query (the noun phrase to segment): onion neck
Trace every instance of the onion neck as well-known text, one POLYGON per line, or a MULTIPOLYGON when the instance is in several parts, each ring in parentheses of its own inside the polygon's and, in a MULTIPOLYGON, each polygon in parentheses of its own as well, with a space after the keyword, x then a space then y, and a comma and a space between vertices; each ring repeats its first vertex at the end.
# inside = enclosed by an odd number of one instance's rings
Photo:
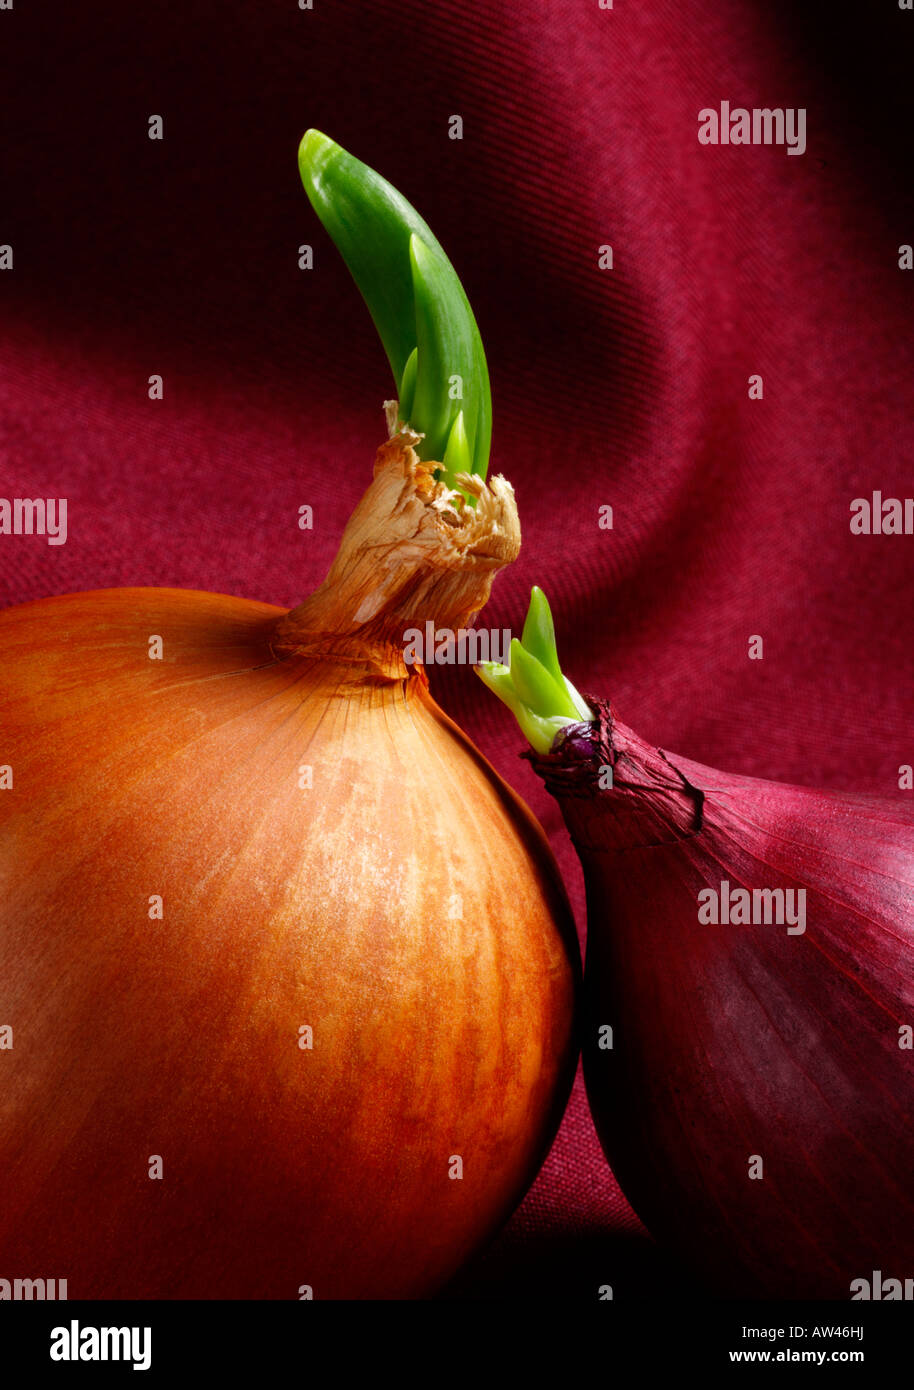
POLYGON ((694 785, 665 753, 647 743, 619 721, 608 702, 586 693, 583 697, 596 714, 594 720, 569 725, 557 735, 551 751, 544 755, 528 749, 524 754, 560 806, 568 830, 577 848, 598 853, 673 843, 691 837, 702 830, 704 792, 694 785))
POLYGON ((520 529, 512 487, 502 476, 487 483, 476 475, 459 474, 460 493, 435 479, 436 462, 421 462, 414 448, 420 436, 402 427, 377 451, 373 480, 349 520, 337 554, 321 587, 277 623, 270 646, 280 658, 301 657, 364 668, 365 677, 393 682, 417 674, 417 668, 404 662, 405 633, 430 621, 440 628, 467 628, 488 599, 495 574, 520 553, 520 529), (475 498, 475 506, 468 504, 463 493, 475 498))

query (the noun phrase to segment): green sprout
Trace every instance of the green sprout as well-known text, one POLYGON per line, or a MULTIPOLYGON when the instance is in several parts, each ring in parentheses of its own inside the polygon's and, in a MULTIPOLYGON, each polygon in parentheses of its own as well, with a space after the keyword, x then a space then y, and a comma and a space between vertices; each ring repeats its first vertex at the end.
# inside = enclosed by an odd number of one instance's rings
POLYGON ((317 214, 344 259, 369 309, 391 366, 398 394, 400 421, 424 436, 417 447, 420 459, 442 463, 441 475, 451 488, 458 471, 486 476, 491 438, 492 409, 488 371, 478 327, 456 272, 426 223, 393 186, 318 130, 305 133, 298 150, 302 183, 317 214))
POLYGON ((512 639, 509 666, 484 661, 474 668, 487 687, 511 709, 525 737, 537 753, 544 754, 549 752, 559 731, 571 725, 593 720, 594 714, 574 686, 562 674, 557 653, 553 620, 548 602, 542 590, 534 585, 521 640, 512 639))

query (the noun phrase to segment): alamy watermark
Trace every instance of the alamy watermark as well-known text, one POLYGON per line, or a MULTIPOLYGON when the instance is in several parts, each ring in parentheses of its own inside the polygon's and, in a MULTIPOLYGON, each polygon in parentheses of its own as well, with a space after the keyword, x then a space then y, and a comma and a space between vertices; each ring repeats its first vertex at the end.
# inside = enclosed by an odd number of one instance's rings
POLYGON ((51 1330, 49 1356, 53 1361, 117 1361, 132 1362, 134 1370, 148 1370, 151 1365, 151 1326, 98 1327, 82 1324, 74 1318, 68 1326, 57 1326, 51 1330))
POLYGON ((881 491, 875 489, 869 498, 854 498, 850 504, 850 530, 852 534, 879 535, 903 534, 909 536, 914 534, 914 498, 884 498, 881 491))
POLYGON ((880 1270, 873 1270, 870 1278, 856 1278, 850 1282, 851 1301, 914 1301, 914 1278, 885 1278, 880 1270))
POLYGON ((49 545, 64 545, 67 538, 67 498, 8 499, 0 497, 0 535, 38 535, 45 536, 49 545))
POLYGON ((474 665, 482 661, 491 661, 504 665, 508 664, 512 635, 510 629, 464 629, 436 628, 435 623, 429 619, 423 628, 409 628, 403 632, 404 660, 407 665, 456 664, 474 665))
POLYGON ((787 934, 794 935, 806 933, 806 889, 751 889, 740 887, 732 889, 728 880, 722 880, 719 892, 712 888, 702 889, 698 895, 698 921, 704 924, 762 925, 769 924, 787 925, 787 934))
POLYGON ((18 1278, 12 1280, 0 1279, 0 1301, 66 1301, 68 1297, 67 1290, 67 1279, 18 1278))
POLYGON ((806 108, 755 108, 731 107, 729 101, 723 100, 718 108, 703 108, 698 114, 698 139, 701 144, 726 145, 786 145, 788 155, 803 155, 806 150, 806 108))

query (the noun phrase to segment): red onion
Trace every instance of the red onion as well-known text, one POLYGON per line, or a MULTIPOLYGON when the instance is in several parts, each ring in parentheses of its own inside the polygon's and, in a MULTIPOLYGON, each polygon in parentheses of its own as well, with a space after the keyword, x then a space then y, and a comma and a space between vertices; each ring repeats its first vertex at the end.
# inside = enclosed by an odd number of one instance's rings
MULTIPOLYGON (((588 920, 584 1061, 589 1100, 604 1150, 624 1191, 651 1232, 698 1268, 716 1290, 734 1295, 850 1298, 854 1280, 910 1275, 914 1266, 914 1074, 910 1034, 914 1017, 914 814, 907 803, 824 792, 724 773, 646 744, 599 698, 584 696, 596 717, 590 722, 564 721, 549 753, 525 753, 560 807, 585 872, 588 920)), ((482 673, 511 707, 523 682, 525 702, 546 686, 551 620, 545 607, 538 634, 525 627, 524 650, 512 652, 512 666, 482 673)))

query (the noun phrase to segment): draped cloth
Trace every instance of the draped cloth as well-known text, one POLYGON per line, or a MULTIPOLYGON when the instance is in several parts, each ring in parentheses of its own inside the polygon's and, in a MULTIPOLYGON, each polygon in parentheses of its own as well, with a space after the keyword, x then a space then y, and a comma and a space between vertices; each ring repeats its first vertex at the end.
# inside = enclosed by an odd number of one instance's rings
MULTIPOLYGON (((520 632, 531 583, 541 584, 554 606, 562 665, 579 688, 603 692, 644 738, 715 767, 816 785, 897 795, 899 767, 914 761, 913 537, 851 533, 853 499, 912 494, 913 273, 899 266, 914 235, 910 158, 914 15, 890 4, 866 9, 745 0, 599 4, 597 0, 321 0, 167 6, 51 1, 0 16, 0 91, 4 92, 0 243, 13 247, 14 267, 0 276, 0 495, 68 498, 68 541, 52 547, 40 536, 0 536, 0 603, 118 585, 166 585, 228 592, 292 606, 323 579, 347 516, 367 484, 393 386, 370 319, 298 183, 295 148, 305 127, 317 126, 388 177, 422 213, 452 258, 476 313, 489 359, 494 402, 493 467, 516 486, 524 545, 479 622, 520 632), (701 111, 730 108, 806 111, 806 147, 700 142, 701 111), (314 507, 313 530, 296 525, 302 504, 314 507), (298 268, 303 245, 313 247, 313 269, 298 268)), ((463 1298, 642 1290, 669 1283, 669 1267, 625 1201, 601 1155, 580 1078, 547 1164, 505 1231, 451 1292, 463 1298)), ((433 669, 432 692, 539 814, 558 854, 584 936, 582 879, 555 806, 524 761, 517 727, 468 669, 433 669)))

